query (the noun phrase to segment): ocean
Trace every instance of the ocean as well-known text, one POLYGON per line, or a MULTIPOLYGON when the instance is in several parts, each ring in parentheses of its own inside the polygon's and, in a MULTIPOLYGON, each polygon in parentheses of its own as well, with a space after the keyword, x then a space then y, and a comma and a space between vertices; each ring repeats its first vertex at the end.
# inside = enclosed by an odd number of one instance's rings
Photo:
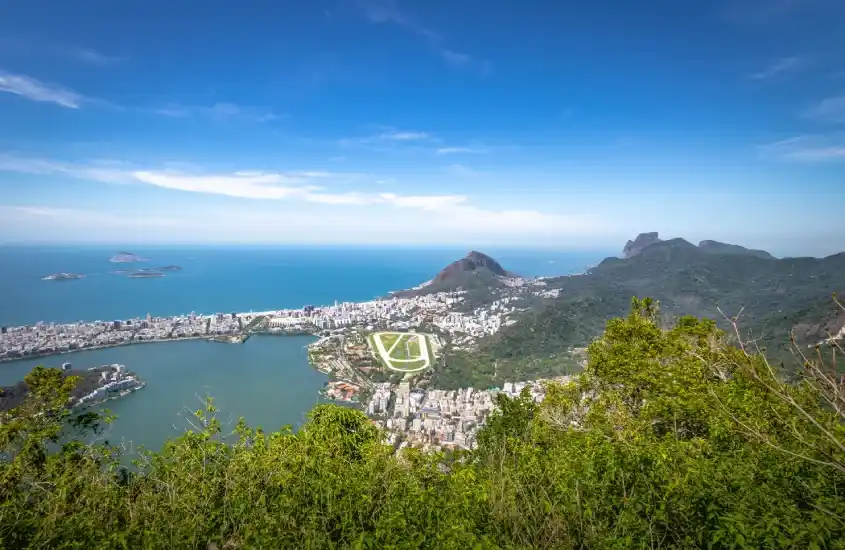
MULTIPOLYGON (((0 247, 0 326, 33 324, 39 321, 115 320, 152 315, 260 311, 372 299, 428 281, 443 267, 466 254, 467 250, 449 249, 329 248, 259 247, 220 248, 145 247, 130 250, 151 261, 135 264, 113 264, 108 259, 118 251, 110 246, 0 247), (108 273, 123 268, 180 265, 183 271, 169 272, 162 278, 129 278, 108 273), (83 280, 43 281, 41 277, 60 271, 87 275, 83 280)), ((233 428, 239 417, 268 430, 300 425, 305 415, 320 399, 317 392, 327 378, 309 366, 305 346, 314 339, 307 336, 257 336, 240 345, 202 341, 153 343, 81 352, 38 359, 0 363, 0 386, 14 384, 36 365, 57 366, 69 360, 76 369, 121 362, 148 382, 144 389, 103 405, 119 417, 106 433, 109 440, 123 442, 130 451, 140 445, 155 449, 187 427, 184 410, 197 410, 200 396, 212 395, 221 409, 221 419, 233 428)), ((524 249, 483 249, 507 269, 523 276, 549 276, 577 272, 609 255, 601 252, 591 253, 524 249)))

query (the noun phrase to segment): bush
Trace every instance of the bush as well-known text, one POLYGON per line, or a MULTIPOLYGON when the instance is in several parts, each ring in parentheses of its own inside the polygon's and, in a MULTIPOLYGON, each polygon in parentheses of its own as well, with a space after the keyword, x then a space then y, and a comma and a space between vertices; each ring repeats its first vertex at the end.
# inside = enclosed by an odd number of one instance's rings
POLYGON ((683 317, 671 330, 660 329, 656 303, 635 300, 630 316, 610 321, 604 334, 589 347, 587 370, 568 385, 550 385, 542 405, 525 395, 515 399, 500 397, 500 408, 480 434, 478 449, 447 455, 409 451, 397 458, 362 412, 330 405, 316 406, 301 430, 266 434, 240 423, 234 444, 222 441, 213 401, 194 415, 194 430, 143 456, 132 473, 120 468, 116 450, 103 445, 85 445, 73 435, 75 428, 96 429, 98 417, 71 418, 65 406, 73 383, 54 370, 38 368, 26 378, 31 391, 23 406, 4 415, 0 427, 0 548, 641 548, 845 548, 845 441, 843 389, 817 361, 806 360, 806 377, 791 384, 779 379, 763 357, 732 346, 712 322, 683 317))

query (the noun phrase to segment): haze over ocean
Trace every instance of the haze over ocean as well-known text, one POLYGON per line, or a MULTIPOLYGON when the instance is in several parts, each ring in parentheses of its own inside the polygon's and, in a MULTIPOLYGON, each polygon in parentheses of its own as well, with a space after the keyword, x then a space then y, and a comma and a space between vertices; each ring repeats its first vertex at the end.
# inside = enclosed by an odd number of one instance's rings
MULTIPOLYGON (((302 307, 307 304, 324 305, 339 301, 363 301, 386 295, 390 291, 410 288, 430 279, 447 264, 465 255, 469 249, 422 249, 311 247, 250 247, 226 248, 174 246, 134 248, 129 249, 151 261, 126 265, 108 261, 118 249, 102 246, 0 246, 0 286, 3 296, 0 306, 0 326, 33 324, 39 321, 69 322, 81 320, 111 320, 145 316, 148 312, 156 316, 191 313, 238 312, 302 307), (180 265, 183 271, 167 273, 164 278, 134 279, 108 273, 117 269, 150 268, 171 264, 180 265), (86 274, 85 279, 66 281, 43 281, 40 277, 57 272, 86 274)), ((506 268, 523 276, 556 275, 580 271, 613 253, 524 249, 483 249, 506 268)))

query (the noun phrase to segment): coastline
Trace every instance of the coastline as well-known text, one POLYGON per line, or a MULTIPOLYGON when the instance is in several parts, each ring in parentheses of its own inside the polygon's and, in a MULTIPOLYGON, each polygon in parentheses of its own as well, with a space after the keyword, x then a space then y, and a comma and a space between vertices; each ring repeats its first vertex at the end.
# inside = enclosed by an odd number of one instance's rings
MULTIPOLYGON (((162 343, 191 340, 205 339, 211 341, 217 341, 206 335, 204 336, 192 336, 167 339, 149 340, 143 340, 127 342, 123 342, 115 344, 107 344, 54 352, 33 354, 19 357, 9 358, 0 358, 0 364, 13 362, 65 355, 81 352, 103 349, 155 343, 162 343)), ((223 344, 228 342, 219 342, 223 344)))
POLYGON ((205 340, 212 342, 230 344, 240 344, 244 343, 254 334, 269 336, 313 336, 315 335, 307 331, 295 332, 277 332, 258 332, 239 335, 193 336, 163 339, 142 340, 112 344, 106 344, 75 349, 44 353, 32 354, 20 357, 6 358, 0 358, 0 364, 65 355, 102 349, 125 347, 137 345, 183 341, 194 340, 205 340), (228 340, 232 338, 237 338, 237 341, 228 340))

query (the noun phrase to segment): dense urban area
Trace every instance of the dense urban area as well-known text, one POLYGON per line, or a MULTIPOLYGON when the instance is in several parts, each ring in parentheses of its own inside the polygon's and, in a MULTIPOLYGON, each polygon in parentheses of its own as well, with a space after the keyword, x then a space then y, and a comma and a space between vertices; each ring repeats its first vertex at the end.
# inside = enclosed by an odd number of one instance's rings
MULTIPOLYGON (((360 302, 343 302, 328 306, 256 312, 198 314, 158 317, 149 314, 145 317, 120 320, 66 323, 39 322, 31 326, 3 327, 0 331, 0 360, 11 360, 123 345, 199 338, 230 343, 242 343, 252 334, 312 334, 321 337, 309 346, 309 359, 314 367, 330 376, 330 380, 320 392, 328 399, 358 404, 388 432, 390 439, 398 448, 410 445, 428 448, 448 447, 471 448, 475 441, 475 433, 495 407, 495 393, 517 394, 524 384, 505 383, 504 388, 463 389, 446 391, 428 387, 425 369, 416 375, 391 372, 367 340, 367 335, 379 330, 408 331, 426 330, 421 334, 430 347, 433 361, 438 359, 446 342, 455 350, 471 349, 478 338, 493 334, 509 322, 508 316, 521 310, 513 304, 517 297, 506 293, 483 306, 462 311, 466 291, 454 291, 360 302)), ((504 288, 528 290, 544 296, 544 281, 509 278, 504 288)), ((538 381, 529 384, 532 396, 538 401, 543 397, 542 384, 538 381)))

